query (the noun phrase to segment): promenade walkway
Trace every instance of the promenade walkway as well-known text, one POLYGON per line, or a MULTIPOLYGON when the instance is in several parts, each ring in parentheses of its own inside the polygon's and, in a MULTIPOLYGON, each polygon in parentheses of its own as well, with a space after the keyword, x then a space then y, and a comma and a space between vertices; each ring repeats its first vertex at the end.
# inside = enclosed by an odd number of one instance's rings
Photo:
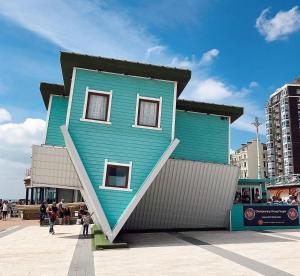
POLYGON ((0 275, 20 275, 24 276, 47 275, 56 276, 65 275, 69 276, 118 275, 142 276, 147 275, 236 275, 278 275, 283 276, 300 275, 300 230, 284 230, 256 232, 248 231, 231 233, 227 231, 208 231, 157 233, 139 233, 123 234, 122 239, 129 244, 130 248, 91 252, 91 239, 77 239, 81 229, 80 225, 64 226, 56 226, 56 236, 49 235, 47 227, 22 225, 12 227, 0 232, 0 247, 1 251, 0 266, 0 275))

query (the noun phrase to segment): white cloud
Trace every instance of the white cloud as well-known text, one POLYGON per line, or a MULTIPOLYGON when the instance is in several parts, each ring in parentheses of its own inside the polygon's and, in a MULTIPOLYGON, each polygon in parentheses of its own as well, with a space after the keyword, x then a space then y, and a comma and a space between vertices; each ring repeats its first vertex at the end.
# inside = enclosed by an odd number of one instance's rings
POLYGON ((236 91, 235 87, 228 85, 223 81, 216 78, 211 77, 206 79, 200 80, 192 80, 189 89, 187 89, 187 93, 184 93, 185 97, 200 101, 209 102, 219 103, 223 103, 228 101, 228 99, 233 100, 233 99, 238 100, 244 99, 251 91, 247 88, 242 88, 236 91))
POLYGON ((254 88, 258 87, 258 83, 254 81, 252 81, 251 83, 250 81, 249 88, 254 88))
POLYGON ((31 166, 30 162, 31 148, 33 144, 42 144, 45 128, 45 120, 28 118, 24 122, 16 123, 4 123, 0 124, 0 167, 2 168, 0 176, 0 183, 5 183, 6 189, 0 188, 0 198, 5 197, 7 198, 24 197, 24 189, 20 189, 23 187, 23 180, 25 169, 31 166))
MULTIPOLYGON (((261 121, 264 121, 264 116, 263 109, 259 108, 256 102, 249 99, 249 94, 253 93, 249 88, 245 88, 245 87, 238 89, 225 83, 224 81, 216 79, 211 77, 206 79, 200 80, 192 80, 189 88, 183 93, 182 98, 200 101, 214 103, 244 107, 244 115, 234 122, 232 126, 234 128, 250 132, 255 132, 255 128, 251 124, 255 117, 259 117, 261 121)), ((263 134, 266 132, 262 126, 261 129, 261 133, 263 134)))
MULTIPOLYGON (((66 50, 77 51, 84 53, 107 56, 124 59, 130 59, 180 67, 193 69, 193 76, 191 81, 184 93, 185 98, 197 100, 228 104, 237 104, 241 106, 249 105, 250 101, 247 97, 253 87, 254 82, 247 88, 236 89, 222 81, 208 75, 207 74, 208 67, 220 53, 218 49, 213 48, 202 54, 199 60, 195 56, 189 57, 183 57, 173 53, 164 45, 156 38, 121 12, 108 7, 103 2, 99 3, 95 1, 88 2, 81 0, 75 1, 67 0, 65 1, 55 0, 47 2, 35 0, 19 0, 18 3, 11 1, 3 1, 0 5, 0 13, 21 26, 45 38, 66 50)), ((258 109, 252 106, 246 109, 246 114, 240 121, 249 116, 258 115, 259 111, 251 112, 258 109)), ((241 124, 237 124, 241 129, 250 130, 249 127, 241 124)))
POLYGON ((11 120, 11 115, 6 109, 2 108, 0 108, 0 123, 7 122, 11 120))
MULTIPOLYGON (((243 106, 251 105, 248 96, 251 89, 255 87, 255 82, 250 83, 249 87, 237 89, 214 77, 207 74, 208 67, 220 53, 219 49, 213 48, 202 54, 201 58, 191 57, 183 57, 172 52, 156 38, 119 10, 107 5, 103 2, 78 0, 79 1, 64 0, 43 1, 33 0, 19 0, 18 2, 10 1, 1 1, 0 6, 0 13, 10 20, 48 40, 64 49, 74 51, 117 58, 150 62, 193 69, 193 76, 191 81, 184 93, 185 98, 227 104, 231 103, 243 106)), ((264 29, 263 22, 273 26, 272 19, 267 18, 264 11, 257 25, 264 29)), ((241 121, 249 115, 258 115, 259 111, 252 102, 255 108, 249 107, 241 121)), ((296 6, 289 14, 298 13, 296 6)), ((250 129, 240 124, 241 129, 250 129)), ((283 17, 278 13, 274 18, 283 17)))
POLYGON ((215 57, 216 58, 219 54, 220 53, 218 49, 212 49, 208 51, 203 54, 201 60, 199 61, 199 65, 208 65, 212 63, 215 57))
POLYGON ((203 69, 205 67, 211 65, 214 59, 218 56, 220 52, 219 50, 214 48, 202 54, 201 60, 197 60, 195 56, 190 57, 192 58, 186 57, 173 57, 169 65, 181 68, 185 68, 197 70, 203 69))
POLYGON ((156 39, 147 33, 140 27, 129 19, 119 10, 115 11, 106 6, 104 2, 88 1, 81 0, 75 1, 68 0, 64 1, 58 0, 45 1, 33 0, 20 0, 16 2, 12 1, 1 1, 0 8, 0 13, 22 27, 29 30, 59 46, 64 49, 91 54, 101 55, 118 58, 125 58, 136 60, 142 60, 145 56, 146 50, 158 44, 156 39))
POLYGON ((20 123, 6 123, 0 125, 0 140, 2 145, 4 144, 8 145, 10 144, 16 146, 27 146, 28 144, 39 143, 41 140, 41 134, 44 130, 45 126, 45 120, 28 118, 24 122, 20 123))
POLYGON ((152 47, 151 47, 147 49, 146 54, 146 55, 145 59, 148 60, 151 56, 156 55, 161 55, 166 49, 166 47, 165 46, 157 45, 152 47))
POLYGON ((193 81, 191 85, 192 86, 191 91, 189 95, 190 98, 201 101, 216 102, 221 102, 225 99, 229 97, 232 97, 233 93, 230 88, 225 85, 222 81, 217 80, 213 78, 209 78, 202 81, 193 81))
POLYGON ((300 13, 297 6, 296 6, 287 11, 280 11, 272 18, 267 18, 267 14, 268 14, 270 10, 269 8, 262 11, 262 12, 256 21, 256 27, 261 34, 265 37, 266 41, 271 42, 280 39, 285 39, 290 34, 300 30, 300 13))

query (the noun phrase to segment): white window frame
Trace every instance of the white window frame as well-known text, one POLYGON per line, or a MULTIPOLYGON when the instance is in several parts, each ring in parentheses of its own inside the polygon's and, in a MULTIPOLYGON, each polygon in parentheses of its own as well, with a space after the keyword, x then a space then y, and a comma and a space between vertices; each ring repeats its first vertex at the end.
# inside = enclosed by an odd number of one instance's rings
POLYGON ((86 87, 85 98, 84 105, 83 109, 82 118, 80 118, 80 121, 97 123, 102 124, 111 124, 110 119, 111 112, 112 96, 112 90, 108 91, 103 91, 91 89, 88 87, 86 87), (88 95, 89 93, 104 94, 109 96, 108 110, 107 113, 107 121, 102 121, 98 120, 88 119, 85 118, 86 114, 87 105, 88 99, 88 95))
POLYGON ((162 130, 161 125, 161 121, 162 103, 162 97, 156 98, 141 96, 138 94, 137 93, 136 104, 135 122, 135 124, 131 127, 140 128, 155 130, 162 130), (159 103, 158 121, 158 125, 157 127, 153 127, 147 126, 138 125, 138 120, 139 102, 140 100, 144 100, 155 101, 159 103))
POLYGON ((131 183, 132 165, 132 161, 128 162, 130 163, 125 163, 109 162, 108 159, 105 159, 104 166, 103 177, 102 181, 102 185, 99 186, 100 189, 111 190, 123 191, 130 192, 133 190, 129 187, 131 187, 131 183), (107 167, 109 165, 120 166, 127 167, 129 168, 128 175, 128 183, 127 188, 105 186, 106 181, 107 167))

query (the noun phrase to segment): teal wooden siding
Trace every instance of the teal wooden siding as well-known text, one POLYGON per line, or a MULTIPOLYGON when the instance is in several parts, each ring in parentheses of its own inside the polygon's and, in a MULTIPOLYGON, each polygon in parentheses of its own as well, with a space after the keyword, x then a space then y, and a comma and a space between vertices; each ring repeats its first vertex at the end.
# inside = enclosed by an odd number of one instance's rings
POLYGON ((128 76, 77 69, 69 125, 69 131, 75 145, 103 208, 111 227, 114 227, 157 162, 169 145, 171 141, 172 127, 172 119, 174 84, 170 82, 132 77, 128 76), (110 117, 111 125, 80 121, 83 112, 86 87, 96 90, 104 91, 108 91, 112 90, 112 98, 111 113, 110 117), (141 96, 158 98, 162 97, 162 104, 161 131, 157 130, 134 128, 136 108, 136 97, 138 93, 141 96), (126 191, 106 190, 99 188, 102 183, 105 158, 110 162, 128 163, 132 160, 131 192, 126 191))
MULTIPOLYGON (((232 207, 231 212, 231 216, 230 220, 231 224, 231 231, 240 231, 251 230, 255 231, 259 230, 284 229, 299 229, 300 227, 300 226, 244 226, 244 217, 243 204, 234 204, 232 207)), ((294 205, 292 206, 297 209, 299 214, 299 210, 298 206, 294 205)))
POLYGON ((65 146, 64 140, 63 136, 59 127, 65 124, 68 105, 68 97, 56 96, 52 96, 52 101, 50 109, 50 113, 48 122, 46 139, 45 144, 49 145, 58 146, 65 146))
POLYGON ((222 117, 218 116, 187 112, 177 111, 176 114, 176 118, 175 137, 179 139, 180 143, 173 153, 171 157, 177 159, 183 159, 217 163, 228 164, 229 134, 229 122, 226 117, 222 117))

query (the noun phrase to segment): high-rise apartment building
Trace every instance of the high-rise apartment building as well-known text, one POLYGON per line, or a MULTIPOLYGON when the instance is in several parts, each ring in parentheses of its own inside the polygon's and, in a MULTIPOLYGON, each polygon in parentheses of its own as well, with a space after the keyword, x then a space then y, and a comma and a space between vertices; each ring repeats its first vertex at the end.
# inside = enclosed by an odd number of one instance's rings
POLYGON ((270 178, 276 178, 286 176, 290 176, 294 174, 300 174, 300 82, 299 79, 293 84, 287 84, 275 91, 270 97, 266 105, 265 111, 266 115, 266 129, 267 145, 268 167, 268 173, 270 178))
MULTIPOLYGON (((257 152, 257 141, 256 139, 244 144, 242 144, 240 148, 230 155, 230 160, 232 165, 236 165, 240 167, 239 177, 240 179, 249 178, 254 179, 258 177, 258 173, 257 152)), ((261 177, 263 178, 268 178, 267 160, 267 149, 266 144, 259 143, 259 153, 260 157, 261 177)))

